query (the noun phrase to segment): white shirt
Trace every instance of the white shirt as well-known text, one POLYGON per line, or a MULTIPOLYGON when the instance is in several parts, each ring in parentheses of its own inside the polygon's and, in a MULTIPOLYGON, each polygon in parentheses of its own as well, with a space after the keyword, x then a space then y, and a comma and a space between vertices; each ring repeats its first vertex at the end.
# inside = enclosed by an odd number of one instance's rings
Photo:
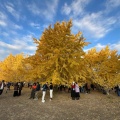
POLYGON ((2 90, 4 86, 2 82, 2 84, 0 88, 2 90))

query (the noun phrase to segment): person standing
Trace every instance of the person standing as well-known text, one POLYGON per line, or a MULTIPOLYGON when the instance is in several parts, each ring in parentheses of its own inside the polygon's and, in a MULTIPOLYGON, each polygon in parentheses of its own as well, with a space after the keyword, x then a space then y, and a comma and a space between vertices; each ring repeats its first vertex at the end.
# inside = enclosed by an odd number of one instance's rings
POLYGON ((18 96, 18 86, 19 88, 18 83, 15 83, 14 86, 14 90, 13 97, 18 96))
POLYGON ((91 87, 90 83, 86 83, 85 86, 86 89, 86 93, 90 93, 90 89, 91 87))
POLYGON ((7 82, 6 85, 6 94, 8 90, 10 90, 11 83, 9 82, 7 82))
POLYGON ((34 83, 31 88, 32 88, 30 98, 29 99, 33 98, 34 99, 35 98, 36 86, 37 88, 36 83, 34 83))
POLYGON ((42 88, 42 102, 44 103, 45 102, 45 98, 46 92, 48 88, 48 83, 45 83, 42 88))
POLYGON ((75 88, 75 94, 76 100, 79 100, 80 96, 80 89, 78 84, 77 83, 76 81, 75 88))
POLYGON ((116 89, 117 95, 120 96, 120 85, 118 85, 116 89))
POLYGON ((75 100, 75 82, 73 82, 71 86, 71 94, 72 100, 75 100))
POLYGON ((22 87, 23 87, 22 82, 19 82, 18 86, 19 86, 18 93, 19 97, 21 95, 22 87))
POLYGON ((35 93, 35 99, 33 100, 38 100, 38 94, 40 90, 40 85, 38 81, 37 84, 37 85, 35 93))
POLYGON ((90 83, 87 83, 87 93, 90 93, 91 86, 90 83))
POLYGON ((53 98, 53 84, 51 82, 49 87, 50 89, 50 102, 53 98))
POLYGON ((0 96, 3 92, 5 84, 3 79, 1 83, 0 81, 0 96))

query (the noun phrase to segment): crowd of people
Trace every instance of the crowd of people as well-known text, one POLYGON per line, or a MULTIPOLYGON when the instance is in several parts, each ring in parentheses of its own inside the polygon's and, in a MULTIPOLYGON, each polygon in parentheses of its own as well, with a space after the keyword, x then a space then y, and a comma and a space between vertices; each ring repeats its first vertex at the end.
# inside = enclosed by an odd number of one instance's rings
POLYGON ((3 92, 3 91, 5 87, 5 93, 9 92, 7 91, 10 90, 10 87, 13 86, 13 91, 14 89, 13 96, 13 97, 18 96, 22 95, 21 94, 21 91, 23 87, 23 82, 15 82, 17 83, 6 82, 3 80, 1 81, 0 82, 0 96, 3 92))
MULTIPOLYGON (((70 91, 71 95, 71 99, 74 100, 79 100, 80 98, 80 93, 90 93, 92 88, 93 91, 96 87, 94 84, 91 84, 87 83, 82 86, 79 86, 77 82, 73 82, 71 85, 67 85, 67 83, 64 85, 60 84, 58 85, 54 85, 53 87, 52 81, 49 85, 47 81, 46 83, 42 85, 41 86, 39 82, 37 82, 35 83, 29 84, 28 82, 28 86, 31 90, 30 96, 29 100, 30 99, 38 100, 39 98, 39 91, 42 91, 42 96, 41 100, 44 104, 45 100, 46 93, 49 89, 49 94, 50 102, 53 98, 53 89, 57 88, 58 91, 66 91, 64 92, 68 91, 68 94, 70 91)), ((7 93, 9 89, 10 91, 10 86, 13 86, 13 97, 20 96, 21 96, 21 92, 23 87, 24 87, 24 83, 22 82, 10 83, 12 82, 6 82, 3 80, 1 81, 0 82, 0 95, 2 95, 4 88, 6 88, 5 91, 7 93)), ((114 88, 116 93, 117 93, 118 96, 120 96, 120 87, 119 85, 114 88)), ((104 94, 104 89, 102 89, 102 90, 104 94)))
POLYGON ((53 98, 53 85, 51 82, 49 86, 48 83, 48 82, 44 84, 43 84, 42 88, 39 83, 38 81, 37 83, 33 83, 33 85, 31 87, 32 91, 31 89, 30 99, 29 97, 30 100, 31 98, 35 100, 38 100, 38 95, 40 90, 42 90, 42 102, 44 103, 45 102, 45 98, 46 92, 48 89, 50 92, 50 102, 53 98))
POLYGON ((14 84, 13 88, 14 86, 14 90, 13 97, 18 96, 22 95, 21 94, 21 93, 23 86, 23 82, 18 82, 14 83, 14 84))

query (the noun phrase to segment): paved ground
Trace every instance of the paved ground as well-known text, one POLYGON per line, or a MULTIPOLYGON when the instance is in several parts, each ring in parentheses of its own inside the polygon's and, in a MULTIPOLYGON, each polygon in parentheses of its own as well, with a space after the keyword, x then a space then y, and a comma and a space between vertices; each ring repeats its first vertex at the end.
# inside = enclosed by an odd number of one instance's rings
POLYGON ((111 94, 108 96, 96 91, 92 91, 91 94, 85 94, 81 93, 81 97, 80 100, 71 100, 70 95, 70 93, 60 92, 55 92, 54 95, 54 99, 51 101, 49 101, 49 92, 47 92, 46 98, 46 102, 44 103, 41 102, 41 95, 42 93, 40 91, 40 98, 38 101, 32 100, 34 99, 29 99, 30 91, 30 89, 28 88, 24 88, 22 91, 22 96, 18 97, 14 97, 12 96, 13 92, 13 90, 11 90, 7 93, 4 92, 0 97, 0 120, 120 120, 120 97, 119 97, 115 94, 111 94))

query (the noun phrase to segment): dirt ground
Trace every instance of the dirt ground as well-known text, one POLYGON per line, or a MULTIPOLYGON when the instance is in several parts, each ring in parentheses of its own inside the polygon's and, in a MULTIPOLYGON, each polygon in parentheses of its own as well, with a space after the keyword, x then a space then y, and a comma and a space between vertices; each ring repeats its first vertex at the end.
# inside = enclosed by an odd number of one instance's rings
POLYGON ((41 102, 41 98, 42 94, 40 91, 40 97, 38 101, 31 99, 29 99, 30 93, 31 90, 28 88, 23 88, 22 93, 22 95, 18 97, 13 97, 13 91, 12 89, 7 93, 6 94, 4 90, 3 94, 0 97, 0 120, 120 120, 120 97, 113 93, 108 96, 109 95, 105 95, 97 91, 93 91, 89 94, 82 93, 80 94, 81 96, 80 100, 71 100, 70 93, 60 92, 54 92, 54 98, 51 102, 49 99, 49 91, 47 91, 46 100, 45 104, 41 102))

